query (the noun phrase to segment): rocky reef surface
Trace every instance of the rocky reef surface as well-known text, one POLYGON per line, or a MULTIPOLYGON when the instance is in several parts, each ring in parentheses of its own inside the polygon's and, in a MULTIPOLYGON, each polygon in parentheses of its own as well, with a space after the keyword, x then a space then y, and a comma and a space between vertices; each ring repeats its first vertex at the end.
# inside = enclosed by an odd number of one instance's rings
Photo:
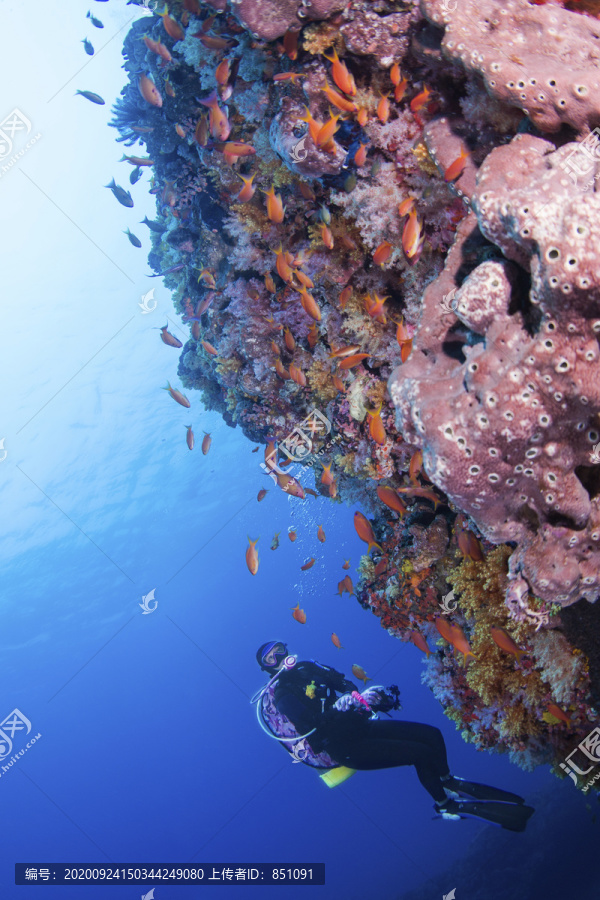
MULTIPOLYGON (((357 598, 394 637, 414 644, 427 655, 424 678, 467 741, 508 754, 524 768, 550 762, 562 778, 561 762, 594 727, 600 702, 600 388, 600 264, 596 249, 600 212, 595 186, 600 169, 600 109, 597 0, 537 3, 522 0, 374 0, 174 0, 167 13, 136 20, 123 46, 128 83, 115 107, 113 123, 125 145, 146 144, 157 202, 149 262, 173 293, 175 307, 191 331, 178 365, 182 383, 251 439, 274 449, 316 408, 332 425, 336 447, 320 454, 315 488, 333 502, 357 502, 369 515, 378 547, 361 561, 357 598)), ((274 450, 283 473, 287 457, 274 450)), ((317 454, 324 441, 313 434, 317 454)))

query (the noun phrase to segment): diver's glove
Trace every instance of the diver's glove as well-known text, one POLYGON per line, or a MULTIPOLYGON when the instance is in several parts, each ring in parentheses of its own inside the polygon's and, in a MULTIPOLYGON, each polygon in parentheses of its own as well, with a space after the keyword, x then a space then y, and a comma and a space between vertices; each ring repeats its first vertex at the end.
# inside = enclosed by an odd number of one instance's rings
POLYGON ((357 706, 359 701, 356 700, 352 693, 346 693, 339 697, 333 705, 333 707, 339 711, 347 711, 357 706))
POLYGON ((401 708, 399 697, 400 692, 397 686, 393 685, 388 688, 383 686, 377 685, 369 688, 362 693, 362 697, 367 701, 372 709, 386 713, 390 710, 397 710, 401 708))

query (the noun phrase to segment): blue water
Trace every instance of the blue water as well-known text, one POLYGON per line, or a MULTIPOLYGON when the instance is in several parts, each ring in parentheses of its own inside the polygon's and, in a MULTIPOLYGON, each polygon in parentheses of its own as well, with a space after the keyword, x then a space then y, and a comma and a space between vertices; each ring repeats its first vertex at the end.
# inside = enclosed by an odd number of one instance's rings
MULTIPOLYGON (((0 720, 16 708, 29 719, 39 740, 0 777, 3 822, 0 861, 0 899, 40 897, 34 886, 14 886, 14 862, 231 864, 239 863, 326 863, 326 885, 310 891, 323 899, 400 898, 437 876, 441 887, 418 895, 439 897, 456 887, 456 898, 565 897, 559 875, 566 870, 579 898, 597 897, 593 852, 599 829, 580 794, 542 769, 528 774, 465 743, 420 679, 424 661, 417 648, 394 641, 353 598, 334 594, 344 558, 352 558, 351 576, 364 548, 352 528, 353 507, 310 497, 303 503, 278 491, 259 469, 260 457, 239 430, 230 429, 191 392, 192 410, 182 410, 161 389, 169 378, 177 386, 177 351, 162 345, 155 329, 168 320, 180 337, 167 290, 147 273, 148 237, 139 219, 154 213, 146 177, 133 188, 135 210, 124 210, 103 187, 113 176, 128 188, 129 169, 117 163, 122 149, 106 122, 121 85, 120 46, 132 13, 124 2, 92 4, 106 27, 101 33, 85 25, 86 3, 72 0, 67 17, 50 5, 25 7, 3 2, 1 11, 15 39, 5 49, 7 70, 14 74, 1 115, 18 106, 42 137, 0 181, 5 220, 2 316, 0 422, 7 456, 0 464, 1 519, 0 720), (432 803, 411 769, 361 773, 332 791, 259 730, 249 697, 264 683, 254 658, 258 645, 282 638, 301 659, 317 659, 347 673, 358 662, 376 682, 401 685, 404 718, 439 726, 446 740, 453 772, 538 798, 542 809, 525 835, 512 835, 475 822, 448 823, 433 819, 432 803), (245 565, 246 536, 259 537, 260 572, 252 578, 245 565), (483 887, 469 883, 492 859, 507 870, 483 887), (72 96, 76 88, 98 90, 108 101, 102 109, 72 96), (144 316, 137 303, 154 286, 157 310, 144 316), (121 232, 128 226, 145 241, 141 252, 132 248, 121 232), (157 609, 144 616, 138 604, 154 588, 157 609), (98 52, 90 61, 78 43, 88 33, 98 52), (213 445, 206 458, 199 450, 203 430, 213 433, 213 445), (306 626, 294 622, 290 610, 298 601, 307 614, 306 626), (184 426, 193 423, 198 447, 188 452, 184 426), (458 883, 447 883, 462 859, 469 862, 458 883), (306 573, 299 566, 313 554, 319 562, 306 573), (335 630, 345 649, 337 651, 329 637, 335 630), (281 531, 279 550, 269 550, 274 532, 281 531), (260 505, 255 496, 263 485, 271 490, 260 505), (323 524, 328 541, 317 542, 317 525, 323 524), (294 545, 286 536, 289 525, 298 527, 294 545)), ((40 896, 51 898, 141 897, 150 888, 47 886, 40 896)), ((156 899, 205 896, 199 887, 156 887, 156 899)), ((249 895, 279 896, 279 889, 245 886, 249 895)), ((287 887, 285 897, 306 896, 306 889, 287 887)), ((220 897, 232 895, 234 887, 221 886, 220 897)))

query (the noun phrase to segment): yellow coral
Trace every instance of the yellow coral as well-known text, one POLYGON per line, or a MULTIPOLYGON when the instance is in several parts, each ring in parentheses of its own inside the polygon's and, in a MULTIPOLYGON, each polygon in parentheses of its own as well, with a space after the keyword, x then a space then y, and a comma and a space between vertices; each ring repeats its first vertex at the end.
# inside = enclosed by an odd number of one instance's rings
POLYGON ((438 169, 431 157, 424 142, 420 141, 412 150, 412 152, 415 156, 420 169, 427 174, 432 176, 439 175, 438 169))
MULTIPOLYGON (((304 29, 302 37, 302 43, 304 50, 312 55, 321 55, 330 48, 333 47, 341 57, 345 51, 345 44, 342 35, 337 27, 327 22, 320 22, 322 23, 310 25, 304 29)), ((327 55, 332 55, 329 51, 327 55)))

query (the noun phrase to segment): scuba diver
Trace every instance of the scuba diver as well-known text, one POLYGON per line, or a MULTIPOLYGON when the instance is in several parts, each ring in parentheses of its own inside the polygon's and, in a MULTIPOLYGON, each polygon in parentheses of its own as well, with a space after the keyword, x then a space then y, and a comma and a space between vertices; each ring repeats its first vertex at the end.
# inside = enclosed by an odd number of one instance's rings
POLYGON ((433 798, 435 812, 444 819, 477 818, 516 832, 522 832, 534 810, 517 794, 458 778, 450 773, 443 736, 438 728, 425 724, 391 719, 390 710, 401 709, 398 687, 371 686, 360 694, 356 685, 334 669, 311 660, 298 662, 296 657, 289 655, 284 641, 263 643, 255 656, 262 670, 269 675, 269 682, 250 701, 256 703, 259 722, 265 732, 279 741, 297 761, 321 770, 321 778, 332 788, 359 770, 370 770, 410 765, 414 766, 420 782, 433 798), (390 721, 379 720, 379 713, 388 714, 390 721))

